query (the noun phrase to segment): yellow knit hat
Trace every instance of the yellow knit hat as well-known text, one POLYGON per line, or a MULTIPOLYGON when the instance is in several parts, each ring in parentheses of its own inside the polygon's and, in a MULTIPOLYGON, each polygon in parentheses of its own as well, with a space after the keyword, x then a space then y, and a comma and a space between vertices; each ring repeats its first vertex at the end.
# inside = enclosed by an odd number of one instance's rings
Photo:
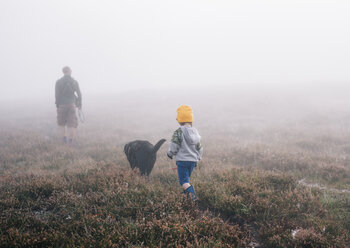
POLYGON ((192 122, 193 122, 193 114, 192 109, 191 107, 186 105, 181 105, 177 110, 177 120, 179 123, 192 122))

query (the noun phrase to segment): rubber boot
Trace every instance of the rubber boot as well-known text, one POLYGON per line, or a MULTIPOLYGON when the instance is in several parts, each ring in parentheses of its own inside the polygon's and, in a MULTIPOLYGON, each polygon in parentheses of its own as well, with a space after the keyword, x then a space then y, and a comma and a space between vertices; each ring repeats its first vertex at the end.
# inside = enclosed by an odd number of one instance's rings
POLYGON ((191 184, 191 186, 187 188, 184 192, 189 196, 191 197, 191 200, 196 201, 198 199, 196 194, 194 190, 194 188, 191 184))

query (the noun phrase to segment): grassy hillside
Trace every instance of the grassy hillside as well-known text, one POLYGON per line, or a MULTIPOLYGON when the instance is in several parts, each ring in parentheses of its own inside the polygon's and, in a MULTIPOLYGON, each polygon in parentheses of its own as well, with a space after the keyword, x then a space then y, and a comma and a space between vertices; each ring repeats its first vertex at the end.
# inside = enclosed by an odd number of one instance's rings
POLYGON ((168 160, 165 154, 166 144, 160 149, 155 167, 149 178, 140 177, 136 171, 131 171, 123 152, 123 144, 134 139, 144 139, 154 143, 161 138, 169 138, 176 127, 175 112, 178 100, 170 97, 163 99, 164 104, 157 104, 160 98, 140 98, 111 100, 108 104, 97 101, 85 105, 86 123, 80 126, 75 147, 69 147, 61 143, 56 132, 54 108, 43 108, 35 113, 15 110, 0 110, 5 114, 0 121, 0 247, 7 247, 177 247, 253 247, 256 243, 264 247, 345 247, 350 245, 350 130, 346 129, 350 119, 342 112, 334 113, 330 119, 326 112, 309 109, 299 112, 291 108, 288 116, 279 108, 269 108, 277 104, 248 106, 242 100, 217 102, 220 108, 215 108, 202 99, 193 104, 195 108, 196 124, 203 138, 204 158, 195 169, 192 180, 199 197, 198 203, 191 203, 183 194, 177 180, 174 161, 168 160))

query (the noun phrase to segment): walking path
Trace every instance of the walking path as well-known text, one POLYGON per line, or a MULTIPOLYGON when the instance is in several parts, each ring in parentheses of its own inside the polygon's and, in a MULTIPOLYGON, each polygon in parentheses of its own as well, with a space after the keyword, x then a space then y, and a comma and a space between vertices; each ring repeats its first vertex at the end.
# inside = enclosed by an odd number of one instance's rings
POLYGON ((299 179, 298 184, 308 187, 313 188, 317 188, 321 190, 325 190, 337 193, 350 193, 350 190, 344 189, 339 189, 333 188, 318 184, 319 183, 307 183, 305 178, 304 178, 300 180, 299 179))

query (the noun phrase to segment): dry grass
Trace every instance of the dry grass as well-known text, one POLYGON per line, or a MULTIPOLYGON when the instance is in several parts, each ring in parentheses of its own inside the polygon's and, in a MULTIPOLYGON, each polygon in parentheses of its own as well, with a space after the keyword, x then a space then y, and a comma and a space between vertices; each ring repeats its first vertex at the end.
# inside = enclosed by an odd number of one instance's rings
MULTIPOLYGON (((122 99, 106 108, 101 104, 92 103, 86 107, 87 124, 81 125, 75 147, 68 147, 60 143, 55 130, 55 114, 45 110, 33 118, 25 115, 13 115, 1 120, 0 143, 0 247, 41 247, 45 246, 84 247, 175 247, 246 247, 255 239, 265 247, 344 247, 350 245, 350 194, 326 189, 350 189, 350 157, 348 153, 350 145, 350 133, 337 121, 326 121, 319 116, 295 120, 293 125, 285 125, 277 115, 274 122, 269 114, 252 117, 226 110, 231 115, 219 116, 222 120, 215 123, 208 121, 213 110, 199 108, 206 103, 197 102, 198 128, 202 134, 205 151, 204 158, 195 170, 192 180, 200 199, 199 204, 193 204, 182 195, 177 179, 174 162, 167 159, 165 155, 166 146, 161 148, 154 170, 149 178, 145 178, 130 170, 122 148, 125 143, 134 139, 144 139, 154 142, 162 138, 169 138, 176 125, 174 118, 175 100, 169 99, 167 105, 155 105, 151 99, 145 99, 147 105, 122 99), (303 178, 310 183, 318 183, 324 185, 323 189, 312 188, 297 184, 303 178), (154 113, 147 112, 152 105, 154 113)), ((342 116, 343 123, 347 123, 346 116, 342 116)))

